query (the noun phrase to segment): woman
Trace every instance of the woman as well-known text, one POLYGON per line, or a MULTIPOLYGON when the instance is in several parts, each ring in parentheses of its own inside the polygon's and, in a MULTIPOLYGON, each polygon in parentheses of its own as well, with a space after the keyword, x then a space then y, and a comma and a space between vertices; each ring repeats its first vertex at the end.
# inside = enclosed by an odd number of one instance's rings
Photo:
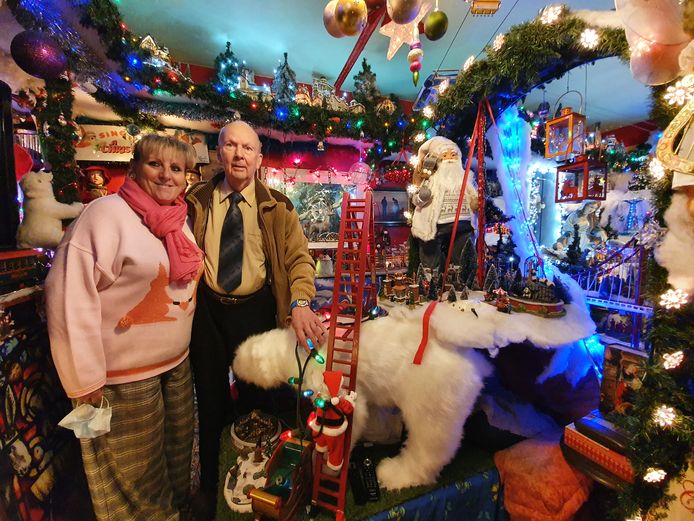
POLYGON ((93 200, 67 231, 56 252, 46 283, 48 325, 52 353, 63 387, 76 404, 113 407, 109 433, 95 438, 80 440, 86 474, 97 519, 113 521, 176 520, 189 498, 193 419, 192 384, 188 353, 197 282, 202 268, 202 253, 195 244, 186 219, 186 206, 183 200, 186 169, 193 167, 196 156, 191 146, 170 137, 147 135, 136 144, 127 179, 118 193, 93 200))

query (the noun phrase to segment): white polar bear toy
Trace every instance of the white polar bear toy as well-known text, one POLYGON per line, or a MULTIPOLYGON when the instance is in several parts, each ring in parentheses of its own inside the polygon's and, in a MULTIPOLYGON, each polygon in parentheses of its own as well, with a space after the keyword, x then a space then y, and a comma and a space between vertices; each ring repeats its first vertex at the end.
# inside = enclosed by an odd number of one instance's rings
POLYGON ((24 196, 24 218, 17 231, 17 247, 22 248, 55 248, 61 241, 63 234, 62 219, 69 219, 77 217, 85 206, 78 202, 66 204, 58 202, 55 198, 52 186, 53 175, 49 173, 31 171, 24 175, 20 181, 20 186, 24 196))
MULTIPOLYGON (((362 323, 361 327, 356 388, 357 398, 354 411, 352 441, 357 442, 384 409, 398 408, 407 429, 407 441, 398 456, 382 460, 377 468, 378 481, 389 490, 434 483, 443 467, 451 461, 460 445, 465 423, 483 386, 483 379, 491 373, 491 365, 473 348, 493 350, 529 340, 538 348, 554 348, 568 346, 593 334, 595 329, 578 284, 563 276, 573 301, 565 306, 567 314, 560 318, 545 318, 524 313, 499 313, 494 306, 474 300, 460 300, 452 304, 440 302, 431 315, 428 341, 420 365, 412 363, 420 343, 425 305, 415 309, 395 308, 389 316, 362 323)), ((278 387, 299 372, 295 357, 296 338, 293 329, 277 329, 249 338, 238 347, 233 364, 233 372, 238 378, 264 388, 278 387)), ((302 387, 325 393, 321 376, 325 366, 309 361, 302 387)), ((347 371, 346 366, 334 363, 332 369, 347 371)), ((335 359, 341 357, 339 351, 333 351, 335 359)), ((302 363, 306 356, 300 347, 302 363)), ((336 341, 334 347, 339 348, 342 342, 336 341)))
MULTIPOLYGON (((372 413, 383 407, 399 407, 408 432, 407 443, 397 457, 384 459, 377 467, 377 476, 382 486, 389 489, 397 489, 435 482, 442 468, 454 457, 462 439, 464 425, 483 386, 483 378, 491 373, 491 367, 481 354, 471 349, 444 348, 436 339, 430 339, 422 365, 413 365, 412 361, 417 345, 411 350, 412 339, 408 342, 396 328, 387 327, 388 318, 362 324, 356 389, 357 399, 354 411, 352 438, 354 442, 360 439, 372 413)), ((277 387, 298 373, 294 350, 296 339, 293 329, 277 329, 250 338, 240 345, 233 363, 233 372, 239 378, 264 388, 277 387)), ((312 361, 307 366, 303 386, 325 394, 322 376, 325 366, 312 361)), ((306 357, 300 347, 302 359, 306 357)))

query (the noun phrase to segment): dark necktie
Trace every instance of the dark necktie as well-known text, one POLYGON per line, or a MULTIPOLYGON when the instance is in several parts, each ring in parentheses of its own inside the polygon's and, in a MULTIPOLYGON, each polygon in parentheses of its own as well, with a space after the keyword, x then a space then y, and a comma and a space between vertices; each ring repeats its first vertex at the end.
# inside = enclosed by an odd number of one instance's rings
POLYGON ((243 196, 237 192, 233 192, 230 197, 231 201, 230 205, 225 217, 222 229, 220 243, 219 264, 217 278, 218 285, 227 292, 232 292, 240 285, 242 277, 243 245, 243 218, 239 206, 239 202, 243 200, 243 196))

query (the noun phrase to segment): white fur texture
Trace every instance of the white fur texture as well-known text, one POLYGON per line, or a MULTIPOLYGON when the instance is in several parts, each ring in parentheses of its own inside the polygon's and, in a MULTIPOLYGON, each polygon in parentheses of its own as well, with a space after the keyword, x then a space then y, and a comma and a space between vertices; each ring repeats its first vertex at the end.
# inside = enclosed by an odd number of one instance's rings
POLYGON ((688 199, 686 195, 681 193, 674 193, 670 206, 664 216, 668 230, 662 243, 655 253, 656 259, 660 265, 668 270, 668 281, 673 287, 691 292, 694 288, 694 220, 687 210, 688 199))
MULTIPOLYGON (((567 315, 560 319, 544 319, 524 314, 503 314, 486 304, 463 301, 453 305, 439 303, 432 316, 429 341, 421 365, 412 365, 422 334, 421 322, 424 306, 415 310, 397 309, 387 317, 364 323, 361 331, 359 347, 359 362, 356 385, 357 399, 354 416, 353 441, 357 441, 362 435, 370 416, 377 414, 379 408, 399 407, 408 432, 408 440, 399 455, 382 461, 377 468, 378 479, 385 488, 394 489, 433 483, 442 469, 454 457, 462 438, 464 424, 491 369, 482 356, 468 347, 493 348, 528 339, 541 347, 554 347, 567 344, 590 335, 595 330, 582 301, 569 305, 567 315), (470 308, 474 307, 480 317, 475 317, 470 308), (460 311, 465 304, 467 311, 460 311)), ((278 329, 250 338, 239 347, 232 369, 237 377, 265 388, 276 387, 298 374, 294 353, 296 339, 292 329, 278 329)), ((310 361, 305 378, 304 388, 322 390, 322 367, 310 361)))
MULTIPOLYGON (((370 413, 382 407, 399 407, 408 430, 408 440, 398 456, 382 460, 377 469, 378 480, 385 488, 396 489, 425 484, 434 483, 441 470, 454 456, 461 442, 464 422, 470 414, 483 385, 483 378, 490 373, 490 367, 479 353, 466 349, 446 349, 433 339, 429 342, 422 366, 410 363, 418 345, 402 331, 392 328, 392 322, 385 318, 364 324, 360 338, 359 363, 356 386, 357 398, 353 420, 353 442, 361 438, 370 413), (390 322, 391 327, 382 327, 390 322)), ((298 373, 294 353, 296 338, 292 329, 278 329, 250 338, 240 346, 233 364, 233 371, 237 377, 265 388, 277 387, 298 373)), ((323 389, 322 372, 325 368, 312 361, 308 364, 304 387, 319 390, 323 389)))
POLYGON ((81 203, 64 204, 56 201, 52 186, 53 175, 49 173, 37 172, 29 172, 23 176, 20 182, 20 186, 24 196, 24 218, 17 231, 17 245, 21 248, 55 248, 63 237, 62 219, 69 219, 77 217, 85 206, 81 203))

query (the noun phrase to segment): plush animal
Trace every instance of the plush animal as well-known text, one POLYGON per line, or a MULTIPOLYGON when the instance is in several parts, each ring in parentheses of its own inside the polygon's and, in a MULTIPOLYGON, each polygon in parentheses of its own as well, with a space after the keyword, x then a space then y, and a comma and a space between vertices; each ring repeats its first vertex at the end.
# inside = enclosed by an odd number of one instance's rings
POLYGON ((24 218, 17 231, 17 245, 21 248, 55 248, 59 243, 63 235, 62 219, 69 219, 77 217, 85 206, 81 203, 64 204, 56 201, 52 186, 53 174, 41 172, 27 172, 20 181, 20 185, 24 198, 23 206, 24 210, 24 218))
MULTIPOLYGON (((434 483, 442 468, 451 461, 460 445, 464 425, 483 386, 483 380, 492 370, 482 354, 470 348, 495 349, 528 340, 538 347, 545 348, 565 346, 591 335, 595 329, 577 285, 569 280, 566 284, 574 301, 567 305, 565 317, 550 319, 523 313, 498 313, 493 306, 473 300, 459 300, 454 303, 439 302, 431 316, 430 334, 420 366, 412 363, 421 339, 423 307, 415 309, 397 308, 388 316, 363 323, 361 328, 352 439, 353 443, 362 438, 371 418, 376 417, 386 409, 398 408, 409 435, 399 455, 382 460, 377 468, 377 476, 382 486, 391 490, 434 483)), ((298 374, 295 352, 296 338, 292 328, 273 330, 250 338, 239 346, 233 364, 234 376, 263 388, 276 388, 298 374)), ((307 364, 303 387, 326 394, 322 379, 325 367, 312 361, 307 364)), ((346 369, 335 364, 332 369, 346 369)))

